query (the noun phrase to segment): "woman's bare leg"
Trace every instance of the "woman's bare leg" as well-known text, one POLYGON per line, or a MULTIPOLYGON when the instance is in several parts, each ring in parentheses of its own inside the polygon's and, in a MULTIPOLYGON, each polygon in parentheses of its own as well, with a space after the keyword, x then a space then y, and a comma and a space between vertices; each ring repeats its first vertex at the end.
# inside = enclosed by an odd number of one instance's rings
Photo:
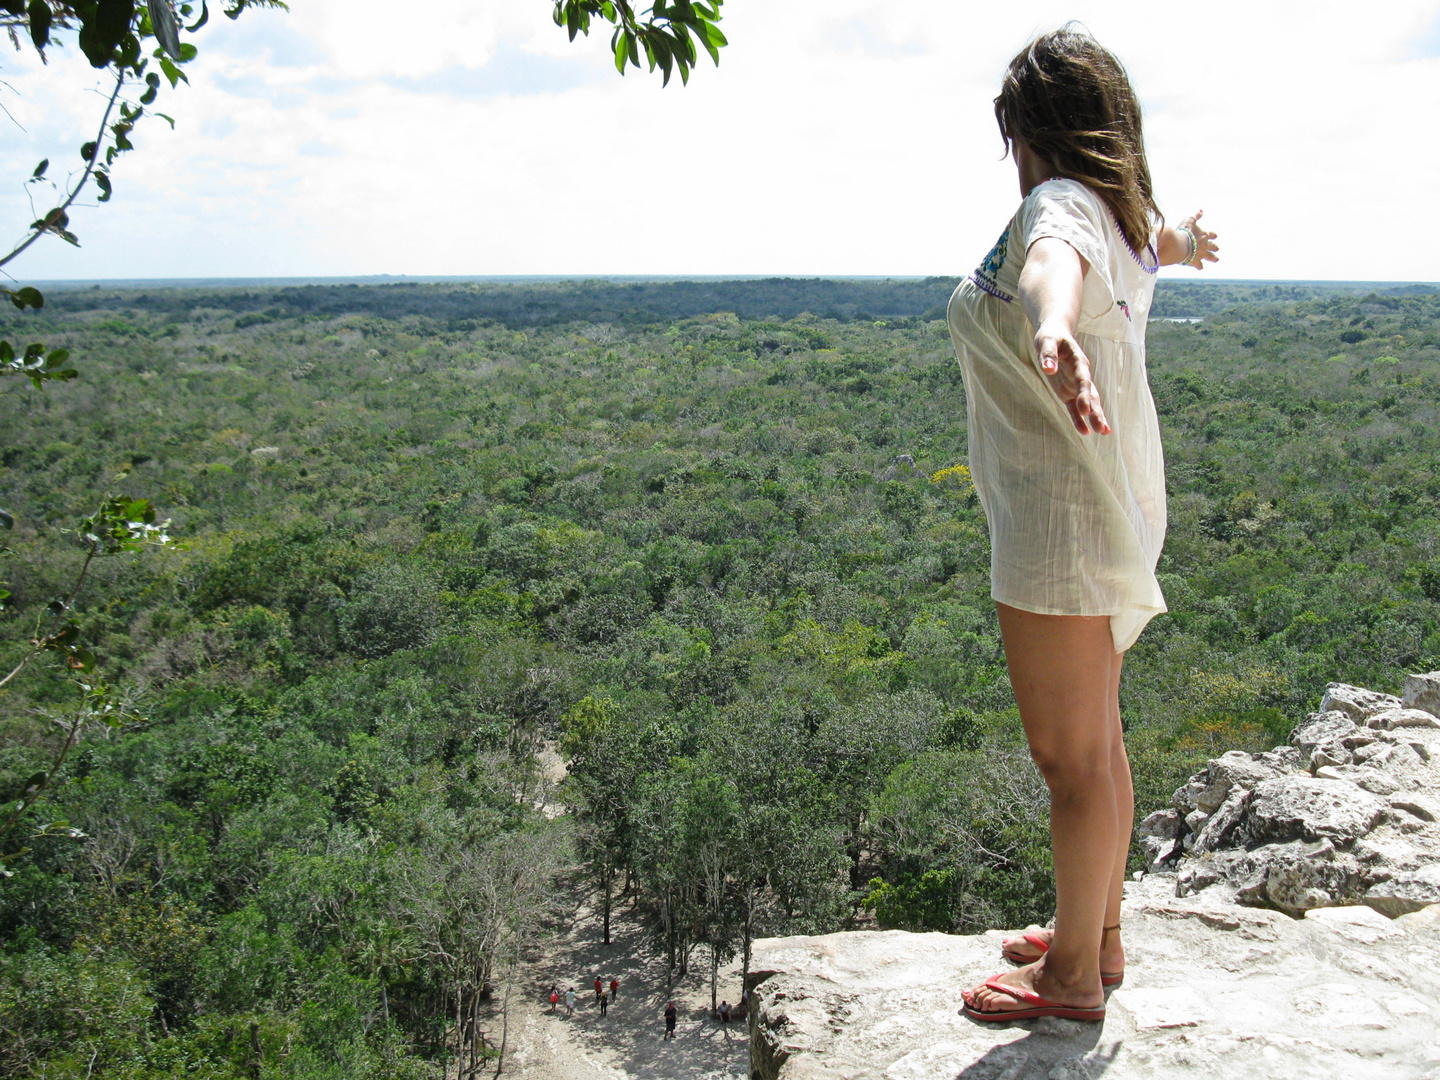
MULTIPOLYGON (((1113 669, 1107 705, 1110 712, 1109 726, 1111 734, 1111 773, 1116 795, 1116 813, 1119 831, 1115 863, 1111 876, 1105 914, 1105 926, 1117 926, 1120 922, 1120 910, 1134 816, 1134 799, 1132 782, 1119 711, 1119 688, 1123 655, 1117 657, 1113 669)), ((1118 973, 1124 970, 1124 951, 1118 930, 1104 935, 1099 957, 1101 972, 1118 973)), ((1022 962, 1033 962, 1043 954, 1022 937, 1018 936, 1004 942, 1007 955, 1013 954, 1022 962)), ((1038 935, 1048 942, 1052 931, 1040 930, 1038 935)))
MULTIPOLYGON (((1119 921, 1118 884, 1122 884, 1130 821, 1122 808, 1134 804, 1120 735, 1117 692, 1121 657, 1114 652, 1108 617, 1047 616, 1000 605, 999 615, 1011 680, 1031 752, 1051 792, 1051 826, 1057 893, 1056 923, 1050 949, 1036 962, 1000 976, 1002 983, 1033 990, 1050 1001, 1079 1006, 1097 1005, 1104 999, 1099 979, 1102 927, 1119 921)), ((966 993, 966 1000, 983 1012, 1023 1007, 1021 1002, 981 987, 966 993)))

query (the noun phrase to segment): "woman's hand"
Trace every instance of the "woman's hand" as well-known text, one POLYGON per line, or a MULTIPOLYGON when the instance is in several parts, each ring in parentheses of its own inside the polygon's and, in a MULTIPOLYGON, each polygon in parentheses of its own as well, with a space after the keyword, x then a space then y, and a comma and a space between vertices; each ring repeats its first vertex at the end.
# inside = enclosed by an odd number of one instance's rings
POLYGON ((1064 322, 1047 321, 1040 326, 1035 335, 1035 346, 1041 369, 1066 407, 1078 432, 1082 434, 1108 434, 1112 431, 1105 417, 1098 390, 1091 378, 1091 363, 1064 322))
POLYGON ((1197 210, 1194 214, 1184 219, 1179 227, 1179 232, 1183 235, 1187 233, 1194 237, 1194 250, 1180 260, 1183 265, 1188 265, 1198 270, 1203 269, 1204 262, 1217 262, 1219 249, 1216 243, 1217 233, 1206 231, 1199 223, 1204 210, 1197 210))

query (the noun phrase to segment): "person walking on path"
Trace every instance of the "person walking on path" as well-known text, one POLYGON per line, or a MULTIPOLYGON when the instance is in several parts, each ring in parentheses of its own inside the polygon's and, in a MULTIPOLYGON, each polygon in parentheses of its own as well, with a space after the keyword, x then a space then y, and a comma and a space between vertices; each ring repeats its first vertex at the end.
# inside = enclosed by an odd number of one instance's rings
POLYGON ((573 1014, 576 1002, 576 990, 572 987, 565 992, 566 1015, 569 1016, 573 1014))
POLYGON ((558 988, 552 984, 548 995, 550 1011, 554 1013, 559 1001, 559 995, 558 988))
POLYGON ((594 989, 597 1005, 603 997, 604 991, 604 985, 600 976, 597 975, 594 980, 594 989))
POLYGON ((598 998, 600 1010, 600 1015, 603 1017, 607 1015, 609 1003, 608 995, 601 993, 598 998))
POLYGON ((1023 202, 993 248, 949 300, 948 322, 966 388, 970 469, 991 532, 992 586, 1010 677, 1030 750, 1050 790, 1056 900, 1055 928, 1004 942, 1004 955, 1024 965, 963 992, 965 1015, 986 1022, 1049 1016, 1102 1020, 1105 988, 1124 977, 1118 912, 1134 812, 1132 784, 1120 721, 1118 691, 1124 654, 1153 616, 1167 609, 1154 573, 1166 527, 1163 459, 1157 417, 1145 374, 1145 326, 1160 265, 1217 262, 1216 235, 1201 228, 1199 211, 1174 226, 1166 225, 1153 196, 1136 97, 1121 63, 1086 33, 1068 28, 1039 36, 1011 61, 995 104, 996 121, 1016 165, 1023 202))
POLYGON ((612 1002, 617 995, 618 997, 618 990, 619 982, 617 977, 612 977, 609 984, 610 995, 612 1002))
POLYGON ((663 1039, 673 1039, 674 1037, 677 1019, 677 1011, 674 1002, 672 1001, 667 1004, 664 1013, 665 1033, 663 1039))

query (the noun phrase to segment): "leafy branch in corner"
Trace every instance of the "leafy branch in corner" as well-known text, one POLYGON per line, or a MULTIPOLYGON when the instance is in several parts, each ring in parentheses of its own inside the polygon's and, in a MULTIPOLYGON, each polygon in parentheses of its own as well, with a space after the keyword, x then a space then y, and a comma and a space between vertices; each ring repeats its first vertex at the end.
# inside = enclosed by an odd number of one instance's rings
POLYGON ((651 73, 659 66, 663 74, 662 84, 667 86, 673 70, 678 70, 682 83, 688 84, 688 76, 698 60, 697 42, 718 66, 719 50, 728 43, 718 26, 723 0, 712 0, 708 3, 685 0, 659 0, 641 15, 629 0, 555 0, 554 19, 556 25, 566 28, 571 42, 580 33, 588 35, 592 18, 599 18, 615 25, 610 44, 617 70, 623 75, 628 66, 640 67, 640 52, 644 53, 651 73))
MULTIPOLYGON (((22 49, 22 31, 42 61, 47 63, 47 49, 63 47, 71 34, 93 68, 107 70, 114 79, 95 137, 79 147, 83 167, 58 184, 48 178, 51 159, 41 160, 25 183, 28 188, 47 185, 57 194, 51 209, 37 214, 22 239, 0 258, 1 269, 48 234, 78 247, 80 242, 71 228, 70 209, 92 180, 102 204, 113 195, 111 169, 117 157, 135 148, 129 136, 146 115, 158 116, 174 127, 173 118, 152 108, 166 81, 172 90, 189 79, 180 67, 196 58, 197 47, 181 40, 181 30, 191 34, 205 25, 209 17, 208 0, 202 0, 198 17, 189 26, 180 21, 196 15, 192 4, 182 3, 177 9, 171 0, 82 0, 76 3, 53 0, 0 0, 0 24, 17 50, 22 49), (151 38, 156 46, 146 54, 151 38)), ((48 351, 40 342, 22 348, 0 340, 0 374, 28 376, 38 389, 47 380, 75 378, 65 350, 48 351)), ((0 287, 0 294, 22 309, 43 307, 43 295, 32 287, 16 288, 0 287)), ((223 12, 233 20, 249 7, 287 7, 283 0, 227 0, 223 12)))

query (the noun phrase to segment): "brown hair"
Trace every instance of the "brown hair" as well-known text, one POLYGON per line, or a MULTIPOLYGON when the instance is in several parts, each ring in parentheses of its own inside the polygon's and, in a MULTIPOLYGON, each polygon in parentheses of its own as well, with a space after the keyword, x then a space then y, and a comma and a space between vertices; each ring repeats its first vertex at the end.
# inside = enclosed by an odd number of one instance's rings
POLYGON ((1087 33, 1067 27, 1036 38, 1011 61, 994 104, 997 121, 1007 146, 1021 140, 1065 177, 1084 183, 1107 204, 1130 247, 1139 254, 1150 241, 1155 224, 1164 220, 1153 197, 1152 184, 1144 149, 1139 104, 1122 64, 1087 33))

